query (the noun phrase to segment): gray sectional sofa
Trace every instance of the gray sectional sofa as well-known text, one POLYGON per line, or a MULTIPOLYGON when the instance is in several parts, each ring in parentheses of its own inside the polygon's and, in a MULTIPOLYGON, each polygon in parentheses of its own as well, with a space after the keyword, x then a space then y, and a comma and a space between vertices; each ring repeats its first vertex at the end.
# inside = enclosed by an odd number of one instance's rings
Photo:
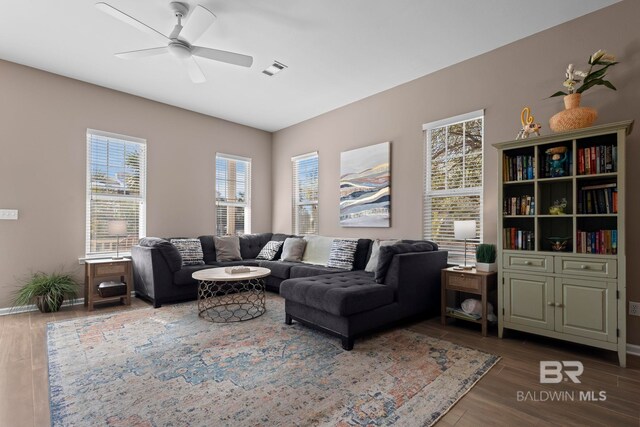
POLYGON ((213 236, 200 236, 205 265, 182 266, 182 259, 168 239, 146 238, 132 248, 135 295, 151 301, 156 308, 163 304, 196 299, 198 284, 191 276, 196 271, 207 268, 237 265, 261 266, 271 269, 271 275, 266 278, 266 290, 278 293, 285 299, 286 323, 290 324, 294 320, 339 336, 345 349, 352 350, 354 338, 370 331, 412 316, 422 315, 435 316, 440 312, 440 271, 447 266, 447 252, 439 250, 434 242, 405 240, 399 244, 380 248, 381 259, 375 272, 364 271, 372 251, 372 239, 358 239, 352 271, 303 262, 269 261, 255 259, 263 246, 270 240, 285 240, 290 235, 262 233, 239 236, 242 261, 218 262, 216 256, 213 236))

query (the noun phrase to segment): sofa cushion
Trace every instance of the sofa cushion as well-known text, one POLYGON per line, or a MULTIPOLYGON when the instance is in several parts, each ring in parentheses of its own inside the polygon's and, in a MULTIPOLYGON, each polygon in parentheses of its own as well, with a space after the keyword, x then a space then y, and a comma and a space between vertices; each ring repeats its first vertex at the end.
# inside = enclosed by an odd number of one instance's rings
POLYGON ((314 235, 308 235, 303 238, 307 242, 302 259, 302 262, 309 264, 321 265, 326 266, 329 261, 332 243, 336 238, 314 235))
POLYGON ((269 241, 260 251, 256 258, 262 260, 274 260, 277 254, 282 246, 284 242, 282 241, 269 241))
POLYGON ((139 240, 139 246, 156 248, 161 254, 165 260, 171 272, 175 272, 181 269, 182 265, 182 258, 177 248, 167 240, 154 237, 145 237, 139 240))
POLYGON ((201 242, 202 249, 203 253, 203 258, 206 264, 208 264, 216 261, 216 256, 214 240, 214 236, 210 235, 204 235, 198 237, 201 242))
POLYGON ((399 243, 394 245, 384 246, 380 247, 378 264, 374 273, 375 275, 375 281, 378 283, 383 283, 385 279, 387 271, 390 265, 394 255, 403 253, 418 252, 430 252, 436 250, 430 241, 422 241, 414 244, 406 243, 399 243))
POLYGON ((301 265, 299 262, 277 261, 269 261, 259 260, 259 266, 262 267, 267 268, 271 270, 271 275, 280 279, 288 279, 290 276, 290 271, 292 267, 301 265))
POLYGON ((357 271, 286 280, 280 286, 280 295, 286 299, 339 316, 348 316, 377 308, 394 302, 394 290, 386 286, 375 283, 372 274, 362 271, 357 271))
POLYGON ((200 240, 196 238, 192 239, 187 238, 183 239, 171 239, 171 243, 177 248, 182 258, 182 266, 197 265, 201 265, 205 264, 203 258, 203 253, 200 240))
POLYGON ((184 286, 198 284, 197 280, 192 278, 192 274, 197 271, 213 267, 206 265, 192 265, 190 266, 184 266, 180 270, 175 272, 173 280, 174 284, 178 286, 184 286))
POLYGON ((283 261, 300 262, 302 259, 306 244, 305 240, 301 238, 288 238, 284 241, 281 259, 283 261))
POLYGON ((244 260, 225 261, 217 262, 213 265, 209 267, 218 267, 241 266, 257 266, 259 265, 259 261, 254 259, 242 259, 244 260))
POLYGON ((336 273, 345 272, 345 270, 343 269, 321 266, 315 265, 303 264, 298 263, 292 267, 289 274, 291 278, 309 277, 319 275, 329 274, 336 273))
POLYGON ((239 237, 240 253, 242 259, 255 259, 267 242, 271 241, 272 233, 258 233, 254 234, 249 234, 243 235, 239 237))
POLYGON ((326 265, 328 267, 338 268, 348 270, 353 270, 354 256, 357 246, 357 240, 341 239, 334 239, 331 245, 330 257, 326 265))
POLYGON ((216 262, 228 261, 241 260, 240 244, 238 236, 225 236, 221 237, 217 236, 214 236, 214 242, 216 254, 216 262))
POLYGON ((396 244, 401 242, 398 240, 383 240, 375 239, 372 244, 371 254, 364 270, 368 272, 375 272, 378 262, 379 255, 379 251, 381 246, 386 246, 396 244))

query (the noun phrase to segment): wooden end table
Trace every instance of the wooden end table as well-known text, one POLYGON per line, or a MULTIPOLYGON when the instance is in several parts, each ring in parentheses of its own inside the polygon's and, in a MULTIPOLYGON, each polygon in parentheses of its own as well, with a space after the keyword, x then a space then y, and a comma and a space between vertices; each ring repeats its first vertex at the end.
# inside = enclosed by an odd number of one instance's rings
MULTIPOLYGON (((488 325, 487 314, 488 293, 497 289, 497 272, 478 272, 475 268, 468 270, 459 270, 454 267, 450 267, 442 270, 441 275, 441 321, 442 325, 446 325, 446 318, 449 317, 481 324, 483 336, 487 336, 487 329, 488 325), (481 297, 482 311, 482 317, 477 320, 452 313, 447 313, 447 291, 461 292, 465 293, 478 295, 481 297)), ((455 299, 458 300, 458 294, 455 299)))
POLYGON ((132 277, 132 261, 129 257, 120 259, 89 259, 85 260, 85 292, 84 305, 91 312, 94 308, 94 304, 100 303, 120 301, 126 305, 131 305, 132 277), (111 297, 101 297, 98 293, 98 282, 109 280, 118 280, 127 285, 125 294, 111 297))

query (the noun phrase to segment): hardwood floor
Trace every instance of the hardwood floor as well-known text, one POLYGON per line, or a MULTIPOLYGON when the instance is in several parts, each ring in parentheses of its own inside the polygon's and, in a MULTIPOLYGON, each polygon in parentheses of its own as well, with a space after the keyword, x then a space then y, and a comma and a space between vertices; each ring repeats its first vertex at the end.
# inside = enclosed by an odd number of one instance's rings
MULTIPOLYGON (((490 331, 490 336, 482 338, 477 326, 462 322, 442 327, 438 318, 409 325, 411 330, 502 356, 501 361, 464 396, 436 425, 444 427, 452 426, 461 427, 470 426, 581 425, 640 426, 640 358, 630 357, 629 368, 624 369, 617 366, 614 353, 513 332, 502 340, 497 338, 495 329, 490 331), (584 374, 580 377, 581 383, 539 384, 539 364, 540 360, 578 360, 584 364, 584 374), (606 401, 579 401, 579 392, 606 391, 606 401), (564 397, 574 392, 575 401, 540 401, 551 392, 565 392, 564 397), (525 402, 518 401, 518 391, 531 399, 525 402)), ((49 426, 49 405, 45 333, 46 323, 78 317, 99 315, 117 311, 151 307, 146 303, 134 297, 131 307, 116 305, 99 309, 90 313, 85 311, 83 306, 67 307, 52 315, 33 312, 0 317, 0 426, 49 426)))

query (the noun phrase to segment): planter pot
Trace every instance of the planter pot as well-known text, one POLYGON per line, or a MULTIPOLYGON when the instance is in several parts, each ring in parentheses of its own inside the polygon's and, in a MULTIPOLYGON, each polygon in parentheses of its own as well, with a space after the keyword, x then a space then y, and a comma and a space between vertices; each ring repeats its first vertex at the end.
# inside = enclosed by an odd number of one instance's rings
POLYGON ((476 262, 476 271, 483 272, 493 272, 497 271, 497 263, 484 263, 476 262))
POLYGON ((580 92, 564 96, 565 109, 551 117, 549 124, 552 131, 557 132, 562 132, 570 130, 583 128, 591 126, 597 118, 597 111, 590 107, 580 107, 581 96, 580 92))
POLYGON ((52 307, 48 304, 46 299, 45 298, 41 296, 37 296, 36 299, 36 305, 41 312, 44 313, 57 312, 62 304, 63 300, 63 297, 61 296, 58 298, 56 307, 52 307))

